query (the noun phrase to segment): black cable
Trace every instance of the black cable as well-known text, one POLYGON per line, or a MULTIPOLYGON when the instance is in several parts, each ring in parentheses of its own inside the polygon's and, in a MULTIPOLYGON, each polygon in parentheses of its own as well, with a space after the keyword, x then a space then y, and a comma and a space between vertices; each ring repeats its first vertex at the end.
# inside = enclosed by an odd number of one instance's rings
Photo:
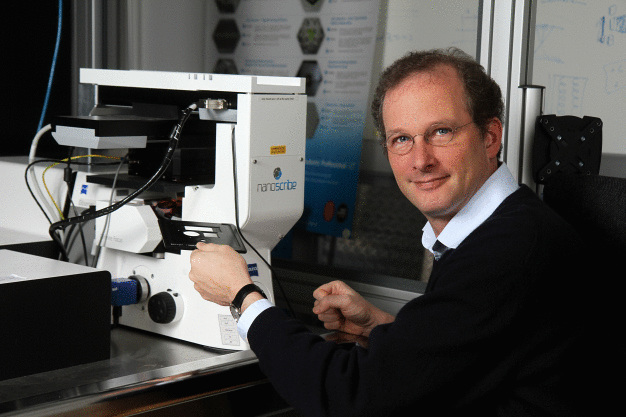
POLYGON ((79 232, 81 239, 82 246, 85 263, 86 266, 89 266, 89 259, 88 261, 89 256, 88 249, 87 251, 86 241, 83 229, 82 224, 78 224, 79 230, 79 232))
POLYGON ((277 276, 273 268, 270 264, 244 236, 240 227, 239 220, 238 195, 238 185, 236 163, 235 134, 234 136, 234 129, 231 139, 233 167, 234 198, 235 212, 235 221, 237 230, 242 239, 257 255, 268 267, 270 269, 271 275, 276 282, 286 302, 291 315, 295 318, 296 316, 294 311, 280 280, 277 276))
POLYGON ((29 182, 28 176, 28 172, 31 167, 38 163, 43 162, 59 162, 59 160, 54 159, 42 159, 35 161, 28 164, 25 170, 24 177, 25 175, 25 182, 28 190, 34 200, 50 224, 52 223, 52 221, 33 192, 29 182))
POLYGON ((65 237, 64 248, 65 252, 69 254, 71 246, 71 237, 75 230, 77 225, 72 225, 69 229, 65 235, 65 237))
MULTIPOLYGON (((29 170, 36 164, 41 163, 55 163, 59 164, 65 162, 64 160, 54 159, 39 159, 28 164, 25 169, 24 176, 25 181, 27 188, 33 199, 46 218, 51 225, 52 221, 39 201, 35 195, 31 187, 29 182, 28 175, 29 170)), ((113 163, 105 163, 83 162, 72 161, 73 164, 78 165, 88 165, 92 166, 109 165, 113 163)), ((61 242, 61 254, 67 258, 67 252, 65 249, 65 245, 61 242)), ((55 242, 60 243, 56 239, 55 242)))
MULTIPOLYGON (((83 224, 71 225, 69 232, 68 232, 65 239, 66 240, 65 245, 66 251, 69 253, 75 243, 76 240, 80 235, 85 265, 89 267, 89 259, 85 236, 83 228, 83 224), (78 233, 73 232, 78 227, 78 233)), ((74 213, 78 213, 72 201, 72 208, 74 213)), ((92 209, 86 209, 80 214, 84 214, 88 210, 92 209)))
POLYGON ((71 168, 65 168, 67 179, 66 177, 67 189, 63 210, 63 217, 65 218, 69 217, 69 211, 71 206, 72 198, 72 192, 73 192, 77 176, 78 171, 72 171, 71 168))
MULTIPOLYGON (((57 159, 39 159, 32 162, 27 165, 24 173, 26 186, 33 199, 51 225, 52 221, 48 215, 35 195, 30 185, 28 177, 28 172, 35 164, 42 163, 57 163, 59 164, 65 162, 65 161, 57 159)), ((107 162, 103 163, 89 162, 84 162, 72 161, 72 164, 77 165, 81 165, 100 166, 117 164, 117 162, 107 162)))
POLYGON ((66 194, 65 201, 63 206, 62 215, 63 218, 67 218, 69 215, 70 206, 72 194, 77 176, 77 172, 73 172, 71 165, 72 158, 74 150, 74 147, 70 147, 69 150, 67 160, 67 165, 64 169, 64 176, 63 178, 67 185, 67 189, 66 194))
POLYGON ((123 206, 143 192, 147 190, 159 180, 166 170, 171 161, 179 140, 184 125, 197 105, 194 103, 182 111, 179 120, 170 133, 170 139, 168 148, 160 167, 146 183, 123 199, 116 203, 104 208, 91 213, 70 218, 51 224, 49 231, 50 236, 61 247, 64 254, 67 257, 61 240, 57 233, 58 230, 63 230, 72 224, 81 223, 106 215, 115 211, 123 206))

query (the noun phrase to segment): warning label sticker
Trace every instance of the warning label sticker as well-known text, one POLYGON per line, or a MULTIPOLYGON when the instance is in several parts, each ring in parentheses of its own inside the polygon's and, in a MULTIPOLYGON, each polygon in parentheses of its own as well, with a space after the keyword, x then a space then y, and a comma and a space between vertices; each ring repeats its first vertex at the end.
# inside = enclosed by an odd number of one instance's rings
POLYGON ((271 146, 270 151, 271 155, 286 154, 286 146, 284 145, 280 145, 282 146, 271 146))

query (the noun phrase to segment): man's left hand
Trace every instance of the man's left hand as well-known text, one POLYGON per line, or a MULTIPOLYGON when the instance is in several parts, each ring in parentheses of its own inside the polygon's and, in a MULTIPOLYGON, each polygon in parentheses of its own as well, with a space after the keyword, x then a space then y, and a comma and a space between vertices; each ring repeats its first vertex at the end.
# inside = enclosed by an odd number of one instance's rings
POLYGON ((199 292, 203 299, 225 306, 229 305, 242 287, 253 282, 249 275, 246 260, 228 245, 207 244, 199 242, 196 249, 190 254, 191 270, 188 277, 194 282, 194 288, 199 292))

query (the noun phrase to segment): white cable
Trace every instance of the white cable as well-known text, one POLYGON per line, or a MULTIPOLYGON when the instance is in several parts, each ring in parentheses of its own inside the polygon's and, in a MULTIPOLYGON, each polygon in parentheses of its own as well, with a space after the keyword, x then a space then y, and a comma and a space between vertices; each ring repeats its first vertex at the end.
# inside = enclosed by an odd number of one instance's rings
MULTIPOLYGON (((107 213, 105 221, 105 224, 99 240, 95 247, 95 251, 92 262, 92 267, 96 267, 99 259, 102 243, 105 242, 108 237, 108 232, 109 230, 111 213, 107 213)), ((119 176, 120 171, 123 165, 124 159, 122 159, 118 166, 113 179, 110 196, 108 204, 110 206, 112 205, 115 195, 116 184, 119 176)), ((95 243, 95 236, 94 241, 95 243)))
MULTIPOLYGON (((52 203, 44 193, 40 187, 35 172, 35 167, 34 165, 29 168, 28 175, 30 179, 29 183, 34 194, 37 199, 50 218, 54 221, 60 218, 58 212, 52 203)), ((46 133, 51 130, 52 126, 49 123, 37 132, 31 143, 28 162, 30 164, 36 160, 36 155, 39 139, 46 133)))
POLYGON ((37 132, 31 143, 30 151, 29 156, 29 163, 34 162, 35 157, 38 144, 39 141, 42 135, 50 130, 51 130, 51 124, 48 124, 37 132))

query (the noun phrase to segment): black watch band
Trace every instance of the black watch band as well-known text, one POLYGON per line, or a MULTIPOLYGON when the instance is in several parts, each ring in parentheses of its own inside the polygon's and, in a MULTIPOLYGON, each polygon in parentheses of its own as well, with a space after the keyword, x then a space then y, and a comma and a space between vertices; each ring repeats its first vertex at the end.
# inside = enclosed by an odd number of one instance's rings
POLYGON ((265 294, 261 289, 261 288, 254 284, 247 284, 239 290, 235 297, 231 303, 232 306, 238 309, 241 309, 243 302, 247 295, 253 292, 257 292, 261 294, 264 298, 268 298, 265 294))
POLYGON ((256 292, 260 293, 264 298, 268 298, 265 294, 261 289, 261 288, 254 284, 247 284, 239 290, 234 299, 230 305, 230 310, 233 317, 237 323, 241 315, 241 309, 243 302, 247 296, 251 293, 256 292))

